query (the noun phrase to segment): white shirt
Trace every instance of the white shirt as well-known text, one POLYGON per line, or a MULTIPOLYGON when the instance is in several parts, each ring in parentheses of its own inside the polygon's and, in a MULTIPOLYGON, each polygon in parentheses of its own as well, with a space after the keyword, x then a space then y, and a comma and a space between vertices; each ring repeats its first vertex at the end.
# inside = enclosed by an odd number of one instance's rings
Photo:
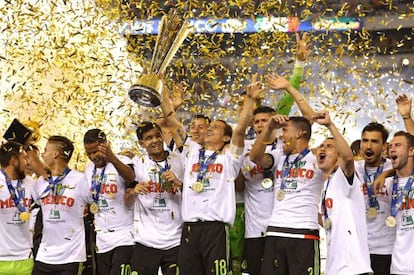
MULTIPOLYGON (((244 193, 245 209, 245 238, 255 238, 264 237, 269 220, 273 209, 274 191, 273 185, 267 189, 262 186, 263 174, 262 168, 250 160, 249 155, 245 153, 241 170, 241 171, 245 179, 245 189, 244 193)), ((267 145, 265 153, 270 152, 272 147, 267 145)), ((270 172, 274 174, 274 170, 270 172)))
MULTIPOLYGON (((397 223, 396 228, 396 239, 393 247, 391 269, 391 274, 414 274, 414 262, 412 258, 414 254, 414 248, 413 244, 414 240, 414 202, 413 198, 414 192, 414 184, 413 184, 406 203, 402 205, 395 218, 397 223)), ((399 178, 398 183, 398 190, 403 190, 408 180, 408 176, 404 178, 399 178)), ((386 179, 386 186, 389 194, 392 194, 393 178, 391 177, 386 179)))
MULTIPOLYGON (((356 175, 353 176, 352 186, 350 185, 341 168, 338 168, 334 173, 329 181, 329 187, 327 179, 324 183, 323 191, 326 190, 325 201, 328 217, 331 221, 331 228, 326 231, 327 252, 326 271, 326 275, 340 275, 359 274, 371 272, 370 261, 367 237, 367 229, 364 210, 365 204, 359 181, 356 175)), ((324 220, 323 210, 321 211, 324 220)))
MULTIPOLYGON (((287 179, 288 184, 284 190, 284 200, 278 201, 274 195, 274 202, 272 214, 269 222, 269 226, 289 228, 319 230, 318 219, 318 209, 323 179, 321 170, 318 168, 316 158, 311 151, 290 170, 290 174, 287 179)), ((279 148, 270 152, 274 160, 274 168, 276 166, 274 192, 280 190, 283 166, 286 156, 279 148)), ((292 162, 299 154, 294 154, 289 156, 289 161, 292 162)))
MULTIPOLYGON (((96 243, 97 249, 97 253, 104 253, 120 246, 134 245, 133 233, 133 211, 132 207, 127 207, 124 202, 124 198, 126 187, 126 182, 119 174, 113 163, 106 163, 105 170, 98 201, 99 208, 99 212, 94 215, 95 219, 96 243)), ((89 188, 92 189, 92 178, 94 167, 95 167, 93 163, 89 163, 85 169, 85 173, 88 183, 89 188)), ((118 155, 117 158, 125 164, 127 165, 132 164, 132 160, 125 156, 118 155)), ((100 176, 102 172, 103 168, 97 168, 96 175, 100 176)))
MULTIPOLYGON (((90 201, 89 189, 85 175, 79 171, 71 170, 67 176, 61 181, 63 193, 57 196, 53 196, 50 190, 45 198, 40 198, 40 204, 42 208, 43 218, 43 226, 42 237, 37 256, 35 260, 49 264, 62 264, 86 261, 85 231, 83 218, 85 206, 90 201)), ((35 191, 37 199, 41 195, 49 184, 49 182, 40 177, 35 185, 35 191)))
MULTIPOLYGON (((196 192, 192 190, 192 186, 197 180, 199 156, 199 145, 193 142, 185 156, 183 191, 182 217, 185 222, 195 222, 200 220, 205 221, 219 221, 231 225, 233 224, 235 216, 235 185, 234 181, 238 174, 241 166, 242 158, 242 150, 232 145, 224 152, 218 154, 216 160, 209 167, 203 181, 204 185, 202 192, 196 192)), ((213 152, 211 151, 205 151, 206 160, 213 152)))
MULTIPOLYGON (((183 221, 181 215, 181 191, 179 190, 172 192, 169 185, 167 185, 167 191, 161 191, 166 187, 162 186, 159 176, 160 167, 165 168, 166 161, 158 162, 153 161, 147 155, 139 158, 134 158, 134 165, 137 183, 146 183, 150 192, 136 197, 134 207, 134 235, 135 241, 148 247, 166 250, 180 245, 181 231, 183 221)), ((167 158, 167 164, 170 165, 170 170, 174 172, 175 176, 181 181, 183 176, 183 170, 179 155, 170 152, 167 158)))
MULTIPOLYGON (((366 218, 368 233, 368 241, 369 249, 371 254, 386 255, 391 255, 395 239, 395 228, 391 228, 386 226, 384 221, 390 212, 390 208, 391 194, 387 192, 386 188, 384 186, 383 190, 376 195, 378 204, 377 215, 375 219, 366 218)), ((364 178, 365 170, 365 160, 355 161, 355 171, 358 177, 363 184, 362 186, 364 195, 365 205, 365 214, 369 208, 369 202, 367 188, 364 178)), ((378 167, 367 167, 367 172, 370 177, 371 183, 374 181, 373 177, 378 167)), ((391 161, 387 159, 383 166, 383 172, 392 168, 391 161)))
MULTIPOLYGON (((0 248, 0 261, 8 261, 25 260, 30 258, 32 251, 31 249, 32 245, 32 235, 30 232, 30 222, 20 220, 19 216, 19 212, 14 203, 9 192, 4 175, 0 172, 0 248)), ((33 191, 33 182, 29 179, 23 179, 22 184, 24 201, 24 205, 27 211, 28 209, 33 191)), ((12 180, 12 185, 17 191, 17 180, 12 180)))

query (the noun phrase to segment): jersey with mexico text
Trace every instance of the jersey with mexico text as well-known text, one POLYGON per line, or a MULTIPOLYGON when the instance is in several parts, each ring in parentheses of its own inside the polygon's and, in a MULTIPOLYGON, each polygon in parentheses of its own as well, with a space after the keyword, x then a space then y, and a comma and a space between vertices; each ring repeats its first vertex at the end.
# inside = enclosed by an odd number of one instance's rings
MULTIPOLYGON (((263 169, 250 160, 248 153, 245 153, 241 170, 245 180, 245 189, 244 193, 245 209, 245 238, 255 238, 264 237, 271 213, 272 213, 274 196, 274 190, 273 183, 270 187, 266 188, 262 186, 263 174, 263 169)), ((269 144, 266 148, 265 152, 267 153, 271 151, 273 146, 269 144)), ((269 172, 274 174, 274 170, 270 170, 269 172)))
MULTIPOLYGON (((369 250, 371 254, 384 255, 391 255, 395 239, 395 229, 386 226, 384 221, 390 212, 390 204, 391 196, 384 187, 376 196, 376 202, 379 202, 374 206, 377 210, 377 217, 373 219, 366 217, 368 233, 368 240, 369 250)), ((358 177, 363 184, 362 185, 364 195, 365 205, 364 209, 366 214, 370 206, 368 195, 368 188, 367 183, 365 183, 365 160, 355 161, 355 172, 357 173, 358 177)), ((377 167, 367 167, 366 171, 370 179, 371 183, 374 181, 374 175, 377 171, 377 167)), ((391 161, 388 158, 383 165, 383 172, 392 169, 391 161)))
POLYGON ((183 176, 183 170, 179 156, 174 153, 170 153, 165 161, 156 162, 147 155, 133 158, 136 177, 136 182, 146 184, 149 192, 146 194, 141 194, 137 195, 134 205, 134 237, 136 242, 149 247, 166 250, 180 245, 181 230, 182 226, 181 207, 181 191, 170 183, 160 178, 161 172, 167 168, 173 172, 177 178, 181 181, 183 176))
MULTIPOLYGON (((395 242, 393 247, 391 267, 391 274, 414 274, 414 262, 412 259, 412 255, 414 255, 414 248, 413 244, 414 240, 414 185, 412 185, 411 189, 408 193, 408 197, 405 202, 403 202, 397 213, 396 220, 396 237, 395 242)), ((398 189, 399 193, 403 191, 409 177, 408 177, 398 179, 398 189)), ((393 177, 391 177, 386 179, 386 187, 389 194, 392 194, 393 186, 393 177)), ((390 215, 389 211, 388 215, 390 215)))
MULTIPOLYGON (((365 219, 364 204, 364 198, 361 189, 361 184, 356 174, 353 175, 352 184, 349 183, 341 168, 338 168, 329 179, 324 182, 323 192, 325 200, 325 206, 327 210, 327 216, 331 222, 331 227, 326 230, 327 255, 326 268, 326 275, 336 275, 361 274, 371 272, 370 261, 367 237, 367 227, 365 219)), ((323 212, 321 211, 323 219, 325 219, 323 212)))
POLYGON ((42 238, 36 258, 36 260, 47 264, 62 264, 80 262, 86 261, 85 229, 83 219, 85 206, 90 200, 89 188, 84 173, 72 169, 61 182, 60 187, 51 189, 46 192, 49 182, 42 177, 38 179, 34 189, 42 209, 43 215, 43 225, 42 238))
MULTIPOLYGON (((22 221, 19 216, 19 211, 16 207, 7 186, 5 176, 0 172, 0 248, 0 261, 8 261, 25 260, 30 258, 32 253, 32 235, 30 232, 30 225, 29 221, 22 221)), ((30 206, 34 183, 28 178, 22 179, 22 192, 24 200, 24 205, 27 212, 30 206)), ((12 180, 11 183, 15 190, 17 190, 17 180, 12 180)))
MULTIPOLYGON (((99 206, 99 212, 94 215, 95 223, 97 253, 105 253, 117 247, 133 245, 134 241, 132 234, 133 228, 133 212, 132 208, 125 205, 124 198, 127 183, 119 174, 113 163, 107 163, 105 168, 96 168, 95 176, 99 177, 103 176, 100 188, 98 204, 99 206), (104 175, 101 174, 104 169, 104 175)), ((90 190, 92 191, 92 178, 95 166, 92 162, 85 167, 85 173, 90 190)), ((117 158, 126 165, 132 165, 132 160, 125 156, 117 155, 117 158)))
MULTIPOLYGON (((284 199, 279 201, 274 195, 274 203, 271 217, 269 222, 269 226, 288 228, 319 230, 318 219, 318 209, 323 182, 322 172, 318 167, 315 155, 311 152, 309 152, 291 168, 287 177, 284 192, 284 199)), ((275 195, 280 189, 281 185, 283 165, 286 157, 281 149, 276 149, 269 152, 273 157, 274 163, 273 168, 276 167, 274 189, 275 195)), ((293 154, 289 156, 289 163, 293 162, 299 154, 293 154)))
MULTIPOLYGON (((231 225, 233 224, 235 216, 235 185, 234 181, 240 171, 242 159, 242 148, 238 148, 231 144, 227 150, 218 154, 214 162, 209 164, 207 172, 202 181, 203 188, 200 193, 192 189, 193 184, 197 182, 197 178, 199 163, 200 145, 191 141, 189 148, 188 153, 185 157, 183 191, 182 215, 185 222, 209 221, 219 221, 231 225)), ((215 152, 206 150, 205 154, 206 160, 215 152)))

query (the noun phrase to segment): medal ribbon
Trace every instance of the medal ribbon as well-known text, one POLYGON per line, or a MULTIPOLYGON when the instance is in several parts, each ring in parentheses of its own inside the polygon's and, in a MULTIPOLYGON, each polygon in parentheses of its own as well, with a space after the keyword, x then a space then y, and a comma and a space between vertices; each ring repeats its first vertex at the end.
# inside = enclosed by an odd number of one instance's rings
POLYGON ((66 168, 61 176, 56 177, 54 181, 51 175, 49 178, 49 183, 45 190, 43 191, 39 197, 40 198, 42 198, 48 195, 51 189, 52 190, 55 192, 56 192, 56 185, 64 179, 71 170, 72 169, 66 168))
POLYGON ((158 167, 161 174, 169 170, 170 170, 171 166, 168 162, 167 157, 165 160, 165 164, 163 168, 159 163, 159 162, 156 161, 151 158, 151 159, 157 166, 158 167))
POLYGON ((24 205, 24 197, 23 193, 22 182, 20 179, 18 179, 17 184, 17 193, 14 187, 12 186, 12 182, 3 169, 1 169, 2 174, 5 176, 7 186, 12 199, 16 207, 19 211, 20 212, 25 212, 26 210, 25 206, 24 205))
POLYGON ((154 160, 150 157, 152 161, 156 164, 159 170, 159 178, 158 180, 160 184, 160 189, 163 189, 163 185, 164 181, 160 178, 162 173, 166 172, 166 171, 170 170, 171 166, 168 162, 167 158, 165 159, 165 163, 163 168, 158 162, 154 160))
POLYGON ((91 189, 92 187, 92 198, 95 203, 98 203, 99 199, 100 189, 101 191, 101 185, 105 174, 106 164, 105 166, 102 170, 99 177, 97 177, 96 172, 97 174, 97 169, 95 165, 92 176, 91 189))
POLYGON ((373 181, 382 173, 384 164, 386 160, 385 158, 382 158, 382 160, 376 171, 373 175, 374 177, 372 181, 371 182, 371 177, 369 176, 365 165, 364 172, 364 180, 367 186, 367 192, 369 204, 370 207, 374 207, 377 205, 376 202, 376 196, 374 196, 374 192, 372 186, 373 181))
POLYGON ((286 156, 283 166, 282 173, 282 179, 281 183, 280 190, 284 190, 285 188, 285 183, 288 176, 289 176, 290 170, 293 166, 296 163, 306 156, 310 151, 308 148, 305 148, 295 159, 292 163, 289 163, 288 158, 289 160, 289 155, 286 156))
POLYGON ((336 170, 329 175, 327 182, 326 187, 323 191, 322 202, 322 208, 321 206, 324 216, 325 221, 327 218, 328 220, 328 214, 326 204, 325 205, 326 195, 327 191, 332 177, 336 170))
POLYGON ((396 217, 399 210, 402 205, 402 202, 405 202, 406 199, 414 181, 414 171, 413 171, 408 180, 402 192, 399 192, 398 187, 398 176, 394 174, 393 183, 392 193, 391 200, 391 216, 396 217))
POLYGON ((204 149, 200 149, 199 154, 199 158, 198 165, 199 163, 199 168, 197 172, 197 181, 202 181, 204 177, 208 170, 209 165, 212 164, 216 160, 218 152, 216 151, 206 159, 205 155, 205 151, 204 149))

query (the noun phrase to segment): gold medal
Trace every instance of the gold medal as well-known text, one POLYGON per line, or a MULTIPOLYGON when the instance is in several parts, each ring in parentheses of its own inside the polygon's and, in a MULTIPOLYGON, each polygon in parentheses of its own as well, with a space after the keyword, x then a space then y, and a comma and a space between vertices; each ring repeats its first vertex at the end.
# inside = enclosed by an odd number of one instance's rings
POLYGON ((378 213, 377 214, 377 209, 373 207, 370 207, 367 212, 367 217, 370 219, 375 219, 377 217, 378 213))
POLYGON ((332 225, 331 222, 332 221, 328 218, 326 218, 323 222, 323 226, 326 230, 330 230, 332 225))
POLYGON ((92 214, 95 214, 99 212, 99 207, 97 203, 93 202, 90 206, 89 209, 92 214))
POLYGON ((30 213, 25 211, 26 212, 20 212, 19 216, 20 220, 24 221, 28 221, 30 217, 30 213))
POLYGON ((204 188, 203 183, 200 181, 195 182, 192 186, 192 190, 198 193, 202 192, 204 188))
POLYGON ((263 178, 263 181, 262 179, 261 184, 264 189, 268 189, 272 187, 273 185, 273 180, 269 178, 263 178))
POLYGON ((395 227, 396 225, 396 221, 395 217, 391 216, 388 216, 385 221, 386 225, 391 228, 395 227))
POLYGON ((285 194, 284 190, 280 189, 277 191, 277 199, 278 201, 282 201, 284 199, 285 195, 285 194))

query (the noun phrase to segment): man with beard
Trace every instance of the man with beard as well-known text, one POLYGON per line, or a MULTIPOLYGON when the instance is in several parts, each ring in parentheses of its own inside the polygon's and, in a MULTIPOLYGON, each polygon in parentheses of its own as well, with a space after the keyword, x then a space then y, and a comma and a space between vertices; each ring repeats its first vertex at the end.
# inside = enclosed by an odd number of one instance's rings
POLYGON ((323 171, 325 180, 322 195, 321 212, 326 235, 327 251, 326 270, 325 274, 329 275, 354 274, 367 274, 371 272, 367 236, 367 227, 365 221, 365 216, 361 209, 364 209, 364 200, 360 186, 360 182, 355 172, 354 160, 352 150, 331 120, 328 111, 322 111, 315 114, 315 121, 321 125, 326 126, 333 138, 326 139, 317 149, 317 158, 319 168, 323 171))
POLYGON ((73 170, 68 167, 68 163, 72 156, 74 149, 72 142, 68 138, 61 136, 51 136, 48 140, 44 151, 42 157, 51 174, 49 177, 42 176, 38 179, 34 188, 35 198, 38 198, 41 206, 43 215, 42 219, 43 225, 42 238, 36 258, 32 275, 78 274, 82 267, 82 263, 86 261, 85 230, 83 221, 84 209, 86 205, 90 200, 89 190, 86 179, 83 173, 73 170))
POLYGON ((88 157, 92 162, 87 165, 85 169, 85 173, 91 193, 93 201, 90 205, 90 211, 94 216, 94 221, 96 236, 96 243, 97 273, 101 275, 108 275, 125 274, 122 272, 129 268, 134 242, 132 235, 133 229, 133 211, 124 204, 124 196, 128 183, 133 182, 135 178, 131 159, 125 156, 115 155, 112 151, 104 132, 99 129, 91 129, 86 132, 84 136, 84 145, 85 151, 88 157))
POLYGON ((14 142, 8 142, 0 146, 0 163, 1 167, 0 180, 0 243, 0 274, 18 274, 27 275, 31 274, 33 268, 32 245, 31 236, 29 225, 29 208, 32 194, 33 182, 25 178, 26 157, 26 153, 23 149, 22 145, 14 142))
POLYGON ((164 150, 162 134, 160 127, 146 120, 139 124, 136 131, 140 146, 146 150, 147 154, 133 158, 137 185, 127 190, 125 201, 130 205, 134 205, 134 237, 136 244, 134 248, 131 260, 131 271, 144 275, 156 275, 160 266, 163 274, 175 275, 177 271, 177 260, 180 241, 182 221, 181 214, 181 204, 182 168, 179 156, 172 152, 164 150))
POLYGON ((414 247, 412 244, 414 241, 414 188, 413 184, 414 180, 414 136, 406 132, 400 131, 395 134, 390 144, 390 150, 389 150, 392 166, 395 170, 394 176, 387 178, 385 183, 388 193, 391 194, 391 209, 390 214, 386 219, 386 225, 396 229, 396 237, 392 253, 391 274, 414 274, 414 262, 411 260, 414 253, 414 247))
POLYGON ((395 230, 385 225, 384 221, 390 210, 390 204, 391 198, 385 187, 377 193, 373 186, 373 181, 383 172, 392 168, 391 161, 383 156, 388 136, 388 132, 381 123, 372 122, 363 128, 361 140, 361 154, 364 160, 355 161, 355 171, 360 179, 363 183, 362 187, 365 199, 365 210, 368 235, 368 240, 371 262, 371 266, 375 274, 381 275, 390 274, 390 270, 392 249, 395 238, 395 230))

